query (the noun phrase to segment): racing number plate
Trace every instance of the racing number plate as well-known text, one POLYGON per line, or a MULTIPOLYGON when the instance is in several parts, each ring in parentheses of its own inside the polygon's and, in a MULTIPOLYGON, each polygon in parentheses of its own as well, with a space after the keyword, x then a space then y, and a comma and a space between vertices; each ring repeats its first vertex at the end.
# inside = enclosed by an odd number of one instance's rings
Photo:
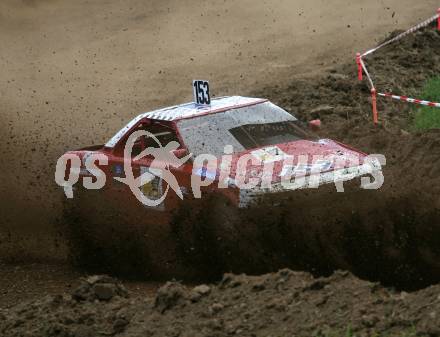
POLYGON ((210 105, 211 102, 210 97, 209 87, 209 83, 208 81, 200 80, 193 80, 193 86, 194 100, 196 104, 201 105, 210 105))

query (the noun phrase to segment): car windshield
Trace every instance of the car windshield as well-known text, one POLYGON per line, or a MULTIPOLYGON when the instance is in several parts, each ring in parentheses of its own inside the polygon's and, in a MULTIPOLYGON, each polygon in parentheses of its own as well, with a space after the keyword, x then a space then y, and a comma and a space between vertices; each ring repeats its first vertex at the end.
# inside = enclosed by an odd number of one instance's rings
POLYGON ((236 127, 229 130, 229 131, 239 142, 245 149, 251 149, 256 147, 260 147, 290 142, 303 139, 311 139, 310 135, 307 133, 299 126, 298 121, 286 121, 281 122, 262 124, 249 124, 236 127))
POLYGON ((297 119, 284 110, 269 102, 265 102, 254 105, 230 110, 220 113, 210 114, 188 119, 184 119, 177 122, 178 129, 189 151, 196 156, 200 154, 211 154, 218 157, 224 154, 224 147, 232 144, 234 153, 236 153, 255 148, 304 139, 315 140, 317 139, 307 131, 301 127, 297 119))

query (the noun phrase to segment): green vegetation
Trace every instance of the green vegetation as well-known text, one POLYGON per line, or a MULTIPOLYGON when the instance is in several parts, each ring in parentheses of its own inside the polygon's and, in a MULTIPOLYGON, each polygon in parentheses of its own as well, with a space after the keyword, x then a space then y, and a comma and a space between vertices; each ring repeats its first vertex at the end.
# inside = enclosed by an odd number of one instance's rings
MULTIPOLYGON (((423 108, 418 108, 414 118, 414 125, 415 129, 421 130, 437 128, 440 128, 440 108, 428 107, 421 107, 423 108)), ((422 99, 431 101, 436 102, 440 102, 440 77, 436 77, 429 80, 426 84, 421 95, 420 95, 422 99)))

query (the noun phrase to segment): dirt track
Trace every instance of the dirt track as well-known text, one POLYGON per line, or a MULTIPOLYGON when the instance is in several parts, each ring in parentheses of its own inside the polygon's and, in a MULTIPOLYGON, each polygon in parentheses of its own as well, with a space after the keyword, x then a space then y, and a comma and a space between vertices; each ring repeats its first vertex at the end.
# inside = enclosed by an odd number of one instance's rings
MULTIPOLYGON (((238 93, 265 96, 296 113, 303 120, 319 117, 324 122, 323 136, 331 136, 369 152, 385 153, 388 160, 385 172, 386 184, 379 194, 356 194, 350 205, 349 195, 326 197, 342 207, 328 208, 311 218, 290 206, 243 214, 228 240, 213 253, 212 236, 198 214, 181 214, 181 221, 173 224, 181 245, 168 255, 153 250, 152 258, 180 258, 163 267, 179 275, 176 266, 186 266, 185 273, 197 272, 217 280, 225 269, 259 274, 287 266, 329 276, 337 268, 348 269, 362 277, 409 289, 419 288, 440 281, 439 248, 439 132, 408 133, 408 116, 414 112, 407 105, 379 103, 382 126, 371 128, 370 104, 365 86, 356 82, 351 56, 356 49, 370 46, 387 31, 409 25, 431 14, 436 4, 408 4, 406 15, 402 1, 370 2, 367 6, 338 1, 331 4, 278 1, 274 7, 234 2, 204 8, 193 2, 188 6, 165 2, 146 8, 139 3, 102 5, 51 1, 28 1, 18 4, 9 1, 0 5, 0 36, 7 47, 0 52, 4 80, 0 82, 3 119, 0 131, 6 140, 0 147, 6 159, 0 186, 2 201, 0 229, 0 258, 11 260, 64 260, 67 251, 57 228, 61 214, 60 190, 53 183, 53 167, 58 155, 67 149, 102 141, 135 112, 191 98, 187 84, 194 75, 211 79, 217 94, 238 93), (162 92, 155 85, 159 80, 167 81, 162 92), (176 40, 175 22, 184 37, 176 40), (202 234, 200 241, 190 232, 195 230, 202 234), (219 31, 217 44, 208 42, 219 31), (329 51, 335 54, 329 58, 320 58, 329 51), (360 26, 352 19, 361 14, 360 26), (178 232, 181 224, 188 232, 178 232), (206 29, 192 26, 195 21, 206 29), (229 242, 240 242, 239 248, 229 242)), ((410 334, 414 329, 421 335, 438 335, 438 285, 409 294, 385 289, 342 272, 315 281, 311 275, 286 271, 256 277, 228 276, 217 286, 210 286, 210 294, 199 296, 175 283, 166 285, 154 298, 143 295, 153 293, 158 284, 128 283, 131 299, 117 298, 98 303, 87 285, 74 298, 57 296, 15 305, 23 300, 76 288, 80 273, 67 267, 28 265, 18 266, 0 265, 1 307, 12 305, 12 309, 0 311, 0 333, 9 336, 36 329, 31 335, 94 335, 98 333, 127 335, 204 335, 290 335, 309 336, 317 331, 343 334, 350 325, 360 336, 382 331, 410 334)), ((432 30, 421 33, 371 59, 371 67, 381 86, 393 88, 398 93, 417 93, 424 80, 439 72, 440 35, 432 30)), ((111 283, 103 288, 117 289, 111 283)), ((165 251, 170 247, 161 242, 165 251)))
POLYGON ((189 84, 192 77, 210 78, 215 94, 249 94, 265 86, 290 82, 295 78, 312 75, 336 63, 350 60, 355 51, 368 47, 391 30, 408 26, 431 14, 437 3, 433 0, 417 3, 407 0, 357 2, 349 1, 279 1, 257 4, 251 1, 233 1, 208 5, 200 1, 185 2, 165 1, 147 4, 141 1, 99 3, 83 1, 74 2, 25 0, 19 1, 2 1, 0 5, 0 63, 2 78, 0 84, 2 121, 0 132, 5 141, 0 144, 0 151, 3 157, 0 185, 1 202, 0 251, 3 258, 22 258, 64 259, 66 252, 63 242, 58 240, 54 225, 60 217, 60 191, 53 181, 54 165, 58 156, 66 150, 104 141, 124 122, 138 112, 159 106, 189 100, 191 95, 189 84))

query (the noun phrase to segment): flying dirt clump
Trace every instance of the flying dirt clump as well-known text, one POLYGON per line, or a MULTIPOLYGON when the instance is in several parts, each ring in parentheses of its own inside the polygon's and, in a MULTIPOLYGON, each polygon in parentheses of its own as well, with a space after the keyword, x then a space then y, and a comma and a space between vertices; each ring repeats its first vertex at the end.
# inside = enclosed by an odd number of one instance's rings
MULTIPOLYGON (((201 285, 191 289, 176 282, 169 282, 158 290, 156 296, 114 296, 105 300, 98 300, 95 294, 87 300, 77 298, 78 288, 71 294, 44 297, 40 300, 22 303, 0 312, 0 334, 12 337, 27 335, 47 337, 58 336, 98 336, 103 335, 132 337, 143 336, 183 336, 187 337, 218 336, 314 336, 345 335, 349 332, 357 336, 369 336, 386 332, 391 336, 400 336, 412 334, 419 336, 434 336, 440 334, 437 315, 440 311, 440 286, 434 286, 414 293, 398 292, 384 288, 378 284, 360 280, 349 273, 338 271, 329 277, 315 278, 308 273, 296 272, 285 269, 276 273, 259 276, 250 276, 226 274, 219 283, 211 285, 201 285)), ((96 284, 112 285, 118 290, 122 285, 106 277, 91 278, 79 287, 93 288, 96 284)))

